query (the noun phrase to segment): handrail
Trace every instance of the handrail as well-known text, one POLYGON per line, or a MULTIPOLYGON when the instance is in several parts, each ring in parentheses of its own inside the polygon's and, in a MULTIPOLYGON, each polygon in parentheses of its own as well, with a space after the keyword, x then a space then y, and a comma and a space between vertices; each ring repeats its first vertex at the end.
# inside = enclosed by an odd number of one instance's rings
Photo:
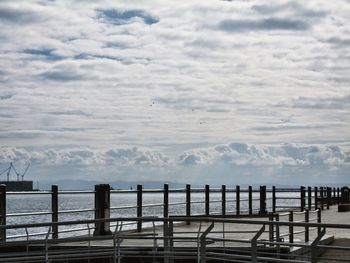
POLYGON ((254 225, 268 225, 285 226, 306 227, 304 226, 313 227, 333 228, 344 229, 350 229, 350 224, 321 223, 293 222, 273 221, 269 221, 245 219, 234 219, 228 218, 208 217, 168 217, 168 218, 149 216, 151 217, 118 217, 106 219, 92 219, 69 221, 54 222, 36 223, 26 224, 4 225, 0 225, 0 229, 10 229, 42 227, 70 225, 103 222, 131 221, 142 222, 182 222, 190 220, 192 222, 203 222, 232 223, 254 225))
POLYGON ((30 216, 35 215, 33 216, 40 215, 49 215, 53 213, 48 211, 47 211, 44 211, 40 212, 28 212, 18 213, 14 213, 6 214, 7 217, 15 217, 26 216, 30 216))

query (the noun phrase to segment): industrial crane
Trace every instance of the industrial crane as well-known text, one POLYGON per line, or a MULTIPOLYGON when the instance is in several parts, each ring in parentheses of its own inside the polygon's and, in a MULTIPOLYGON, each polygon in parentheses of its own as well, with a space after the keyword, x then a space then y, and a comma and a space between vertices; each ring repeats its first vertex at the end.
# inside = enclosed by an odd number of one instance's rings
POLYGON ((17 180, 18 182, 20 177, 21 177, 21 181, 23 181, 24 177, 28 170, 30 166, 30 165, 29 161, 25 169, 21 175, 19 172, 18 173, 15 167, 12 162, 11 162, 8 168, 7 168, 0 173, 0 177, 1 175, 6 173, 7 177, 7 181, 10 181, 10 176, 11 170, 12 168, 14 172, 17 176, 17 180))

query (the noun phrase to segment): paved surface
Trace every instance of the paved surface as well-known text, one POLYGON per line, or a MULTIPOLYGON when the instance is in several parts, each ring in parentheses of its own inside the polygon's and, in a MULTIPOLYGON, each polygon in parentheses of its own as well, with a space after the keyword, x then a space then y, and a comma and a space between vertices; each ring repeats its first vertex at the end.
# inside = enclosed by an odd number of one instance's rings
MULTIPOLYGON (((214 238, 218 238, 233 239, 224 243, 220 241, 207 245, 211 247, 250 247, 250 241, 262 226, 256 225, 240 224, 224 223, 216 223, 214 228, 207 237, 214 238)), ((193 223, 189 226, 183 223, 174 225, 174 237, 180 238, 175 241, 174 246, 183 248, 187 247, 196 248, 198 244, 196 241, 198 234, 202 234, 210 225, 207 223, 193 223), (191 240, 185 239, 192 238, 191 240)), ((336 240, 331 244, 334 246, 345 246, 349 247, 349 251, 329 249, 323 254, 321 262, 336 262, 329 258, 343 258, 346 262, 350 262, 350 230, 340 229, 327 229, 326 235, 328 238, 334 236, 336 240)), ((156 234, 159 238, 163 236, 163 226, 157 226, 154 228, 145 229, 142 233, 147 239, 142 238, 130 239, 124 239, 122 243, 122 247, 126 246, 137 247, 163 247, 163 239, 154 240, 152 234, 156 234)), ((322 222, 327 223, 346 224, 350 224, 350 212, 338 213, 337 206, 333 206, 328 210, 322 210, 322 222)), ((90 246, 104 246, 109 247, 113 246, 113 240, 102 240, 91 242, 90 246)), ((305 244, 304 233, 294 235, 294 242, 297 243, 305 244)), ((87 246, 87 242, 76 242, 63 244, 69 246, 87 246)), ((310 241, 313 241, 317 234, 317 229, 310 229, 310 241)), ((294 218, 295 221, 302 221, 304 218, 304 214, 295 213, 294 218)), ((289 229, 286 227, 281 227, 280 230, 281 235, 288 233, 289 229)), ((268 233, 264 233, 259 240, 268 240, 268 233)), ((280 216, 280 221, 288 221, 288 216, 280 216)), ((253 218, 250 220, 268 220, 265 218, 253 218)), ((316 217, 316 213, 309 215, 311 219, 316 217)), ((288 242, 288 235, 284 235, 284 241, 288 242)), ((304 230, 304 228, 295 228, 294 231, 304 230)), ((267 226, 266 231, 269 231, 267 226)), ((294 249, 299 247, 295 246, 294 249)))

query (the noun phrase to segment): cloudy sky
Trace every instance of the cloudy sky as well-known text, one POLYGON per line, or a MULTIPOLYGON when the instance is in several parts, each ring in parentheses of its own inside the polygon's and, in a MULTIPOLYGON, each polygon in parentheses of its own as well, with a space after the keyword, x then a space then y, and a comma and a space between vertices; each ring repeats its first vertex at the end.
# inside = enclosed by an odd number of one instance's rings
POLYGON ((350 5, 348 0, 271 1, 267 0, 197 1, 167 1, 163 0, 141 1, 22 1, 0 1, 0 170, 5 169, 12 160, 21 169, 28 161, 32 164, 28 177, 33 180, 65 178, 95 180, 144 180, 218 184, 225 183, 275 183, 296 184, 337 183, 349 182, 350 154, 350 5))

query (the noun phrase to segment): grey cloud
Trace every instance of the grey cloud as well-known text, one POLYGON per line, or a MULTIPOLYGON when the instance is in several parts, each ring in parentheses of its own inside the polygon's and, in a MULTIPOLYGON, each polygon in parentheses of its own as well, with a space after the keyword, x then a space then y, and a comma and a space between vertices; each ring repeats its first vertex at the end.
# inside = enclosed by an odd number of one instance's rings
POLYGON ((279 125, 274 125, 256 126, 251 128, 252 130, 259 131, 292 131, 299 130, 314 129, 318 129, 325 128, 328 126, 326 125, 314 125, 308 124, 310 125, 305 125, 287 124, 282 123, 279 125))
POLYGON ((210 112, 227 112, 231 109, 229 107, 236 102, 230 99, 222 99, 216 98, 218 99, 203 97, 199 96, 195 98, 190 97, 186 94, 182 94, 184 95, 177 98, 163 97, 155 97, 155 102, 175 109, 184 110, 200 110, 210 112))
POLYGON ((39 75, 40 78, 54 81, 63 82, 76 81, 81 80, 86 78, 85 74, 80 73, 78 68, 72 65, 67 65, 61 64, 63 65, 58 65, 54 67, 50 70, 48 70, 40 74, 39 75))
POLYGON ((131 23, 135 21, 135 19, 140 19, 146 24, 151 25, 159 22, 159 19, 141 10, 125 10, 125 11, 113 9, 109 9, 105 10, 98 10, 98 16, 102 21, 115 25, 122 25, 131 23))
POLYGON ((343 96, 331 97, 323 98, 303 97, 301 96, 289 102, 286 102, 275 104, 275 106, 280 107, 291 107, 295 108, 314 109, 342 109, 349 108, 350 106, 350 95, 345 95, 347 96, 343 96))
POLYGON ((25 9, 20 7, 12 7, 8 6, 0 5, 0 21, 9 23, 22 24, 26 24, 39 21, 40 20, 40 16, 35 12, 29 9, 25 9))
POLYGON ((90 114, 80 110, 67 110, 65 111, 54 111, 48 112, 48 114, 57 115, 68 115, 79 116, 83 116, 88 117, 92 115, 90 114))
POLYGON ((6 100, 10 99, 15 95, 13 94, 5 94, 1 95, 0 93, 0 100, 6 100))
POLYGON ((42 58, 50 60, 60 60, 64 58, 60 56, 58 56, 52 53, 53 51, 54 53, 55 49, 25 49, 23 52, 27 54, 33 55, 34 58, 42 58))
POLYGON ((269 19, 255 20, 224 20, 219 23, 218 28, 221 30, 228 32, 258 31, 264 30, 268 31, 275 30, 298 31, 306 30, 310 27, 309 24, 304 21, 300 20, 283 19, 275 18, 267 18, 269 19))
POLYGON ((349 38, 335 37, 331 37, 331 38, 324 40, 324 42, 335 45, 335 46, 340 47, 349 47, 350 45, 350 40, 349 38))
POLYGON ((44 79, 48 79, 49 80, 66 82, 67 81, 75 81, 83 79, 83 75, 73 73, 73 72, 52 71, 51 71, 49 71, 38 75, 44 79))
POLYGON ((265 15, 270 14, 268 15, 279 13, 282 11, 292 11, 294 14, 294 16, 303 16, 306 18, 324 17, 328 13, 322 10, 313 10, 305 8, 306 7, 295 2, 286 2, 288 3, 280 4, 280 5, 276 3, 270 4, 264 4, 254 5, 253 4, 252 9, 260 13, 265 15))

